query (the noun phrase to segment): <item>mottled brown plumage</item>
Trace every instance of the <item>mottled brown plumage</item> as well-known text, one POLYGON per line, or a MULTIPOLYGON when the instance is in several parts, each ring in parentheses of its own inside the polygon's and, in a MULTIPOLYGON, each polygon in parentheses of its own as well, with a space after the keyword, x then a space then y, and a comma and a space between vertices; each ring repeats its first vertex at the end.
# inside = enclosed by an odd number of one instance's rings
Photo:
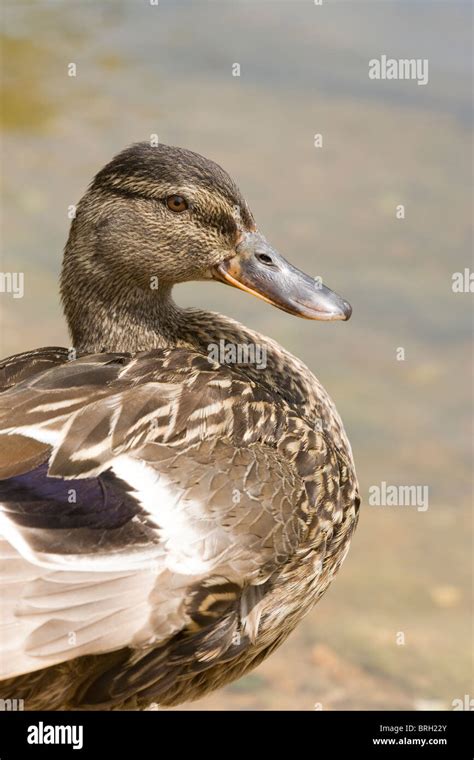
POLYGON ((172 285, 187 280, 217 279, 235 285, 301 317, 327 319, 348 318, 350 306, 281 259, 255 228, 253 217, 233 181, 214 163, 183 149, 141 144, 124 151, 98 174, 78 208, 65 252, 61 291, 76 354, 61 348, 40 349, 5 360, 0 367, 0 492, 3 514, 0 554, 3 561, 4 618, 0 632, 4 645, 0 697, 25 698, 26 709, 101 709, 144 708, 152 702, 170 705, 197 698, 250 670, 279 645, 326 590, 346 555, 357 520, 358 492, 351 450, 336 409, 321 385, 304 365, 271 340, 217 313, 178 308, 171 299, 172 285), (211 360, 208 347, 220 343, 258 345, 265 351, 265 365, 211 360), (186 199, 185 213, 170 212, 166 199, 175 194, 186 199))

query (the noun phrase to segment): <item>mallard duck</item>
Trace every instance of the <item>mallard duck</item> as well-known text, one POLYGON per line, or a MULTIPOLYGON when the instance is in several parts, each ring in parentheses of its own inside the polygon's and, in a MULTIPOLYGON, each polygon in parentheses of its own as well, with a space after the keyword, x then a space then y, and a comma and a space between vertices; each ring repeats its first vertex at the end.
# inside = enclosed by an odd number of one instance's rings
POLYGON ((292 315, 315 320, 348 320, 352 308, 340 296, 287 262, 258 231, 252 213, 233 180, 219 165, 187 149, 138 143, 124 150, 98 173, 77 208, 65 249, 61 280, 62 301, 74 348, 42 348, 14 356, 1 363, 0 459, 2 622, 1 697, 24 698, 26 709, 144 709, 152 703, 168 706, 195 699, 251 670, 281 644, 327 588, 346 555, 357 520, 358 488, 350 445, 332 400, 308 368, 274 341, 218 313, 176 306, 171 291, 178 282, 215 280, 254 295, 292 315), (213 346, 259 346, 266 360, 257 364, 236 352, 232 362, 211 355, 213 346))

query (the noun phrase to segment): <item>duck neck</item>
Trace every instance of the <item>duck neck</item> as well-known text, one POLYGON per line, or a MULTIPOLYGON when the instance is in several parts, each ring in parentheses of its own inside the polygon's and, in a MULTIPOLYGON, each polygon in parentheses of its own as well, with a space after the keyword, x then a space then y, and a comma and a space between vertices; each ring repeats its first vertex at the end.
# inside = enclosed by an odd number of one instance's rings
POLYGON ((69 292, 63 276, 62 298, 65 312, 74 348, 81 353, 114 352, 134 352, 174 346, 183 344, 180 334, 183 311, 174 302, 171 296, 172 284, 162 284, 154 291, 147 292, 138 288, 130 288, 125 291, 109 280, 95 276, 94 283, 73 281, 73 293, 69 292))

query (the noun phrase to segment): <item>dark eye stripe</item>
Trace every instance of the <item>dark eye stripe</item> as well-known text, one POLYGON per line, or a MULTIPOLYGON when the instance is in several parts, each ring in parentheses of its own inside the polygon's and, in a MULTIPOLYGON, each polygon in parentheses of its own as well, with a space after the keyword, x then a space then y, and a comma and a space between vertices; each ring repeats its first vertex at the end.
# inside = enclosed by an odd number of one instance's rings
MULTIPOLYGON (((230 212, 225 211, 211 212, 210 214, 206 204, 199 204, 195 205, 194 202, 192 208, 194 221, 201 226, 210 226, 216 228, 224 235, 232 235, 236 234, 237 226, 235 221, 230 212)), ((104 189, 107 193, 126 198, 133 198, 146 200, 157 201, 167 205, 168 199, 174 196, 164 196, 161 187, 151 188, 148 193, 142 189, 138 190, 117 186, 109 185, 104 189)), ((245 228, 251 228, 254 223, 245 206, 241 206, 241 212, 245 228)))
POLYGON ((235 235, 237 232, 237 224, 231 215, 224 212, 209 214, 202 210, 194 209, 193 217, 196 224, 203 228, 212 228, 217 230, 224 235, 235 235))

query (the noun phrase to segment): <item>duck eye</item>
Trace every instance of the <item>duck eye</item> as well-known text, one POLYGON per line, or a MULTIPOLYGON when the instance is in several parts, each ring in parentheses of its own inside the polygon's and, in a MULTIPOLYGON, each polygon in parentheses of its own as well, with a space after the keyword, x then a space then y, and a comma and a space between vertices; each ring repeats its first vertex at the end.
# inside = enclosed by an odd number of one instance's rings
POLYGON ((179 213, 185 211, 188 207, 188 203, 185 198, 179 195, 170 195, 166 200, 167 206, 171 211, 179 213))

